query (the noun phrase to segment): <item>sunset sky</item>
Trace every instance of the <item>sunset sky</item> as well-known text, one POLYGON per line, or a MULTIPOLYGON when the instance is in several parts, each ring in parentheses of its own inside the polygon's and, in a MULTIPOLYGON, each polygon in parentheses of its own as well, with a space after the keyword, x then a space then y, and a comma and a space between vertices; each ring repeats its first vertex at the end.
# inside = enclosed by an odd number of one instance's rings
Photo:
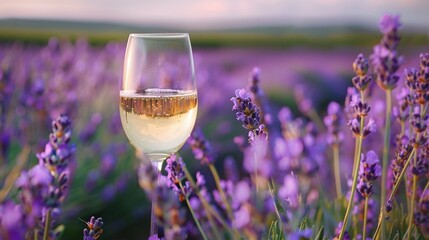
POLYGON ((324 24, 357 24, 373 26, 384 13, 400 14, 404 25, 418 26, 429 29, 429 0, 423 0, 327 0, 202 0, 93 0, 0 0, 0 18, 31 18, 104 21, 143 24, 153 24, 194 28, 215 27, 267 25, 291 25, 300 26, 324 24))

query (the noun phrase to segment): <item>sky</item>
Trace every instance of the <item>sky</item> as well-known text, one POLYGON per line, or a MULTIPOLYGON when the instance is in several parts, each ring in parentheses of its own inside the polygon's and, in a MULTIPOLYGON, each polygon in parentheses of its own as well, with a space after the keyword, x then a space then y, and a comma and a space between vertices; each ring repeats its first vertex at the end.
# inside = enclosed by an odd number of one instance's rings
POLYGON ((0 18, 30 18, 103 21, 126 23, 171 26, 175 27, 202 28, 267 25, 306 26, 337 24, 353 24, 373 26, 378 23, 383 14, 388 13, 401 15, 401 20, 405 26, 417 26, 429 29, 429 0, 0 0, 0 18))

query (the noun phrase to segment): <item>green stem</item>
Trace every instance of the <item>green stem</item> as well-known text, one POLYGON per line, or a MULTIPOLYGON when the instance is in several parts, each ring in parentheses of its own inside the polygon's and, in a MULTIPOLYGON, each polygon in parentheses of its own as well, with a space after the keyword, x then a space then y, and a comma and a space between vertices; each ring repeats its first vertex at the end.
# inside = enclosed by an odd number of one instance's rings
MULTIPOLYGON (((359 166, 360 166, 361 156, 360 151, 361 153, 362 141, 363 140, 362 136, 359 136, 356 141, 356 146, 357 152, 355 153, 353 177, 353 180, 350 192, 350 196, 343 222, 343 224, 339 237, 340 240, 342 240, 346 229, 347 228, 349 216, 353 207, 354 202, 353 201, 357 183, 359 166)), ((361 126, 363 122, 363 119, 361 119, 361 126)))
POLYGON ((179 184, 179 185, 183 193, 184 193, 186 202, 193 218, 196 223, 197 226, 199 230, 202 235, 204 240, 205 240, 209 239, 207 238, 204 231, 203 230, 199 221, 196 217, 194 212, 190 204, 189 199, 189 198, 185 192, 183 185, 180 181, 179 184))
POLYGON ((258 159, 257 159, 255 154, 253 154, 254 158, 255 170, 254 169, 255 179, 256 193, 258 196, 259 192, 259 180, 258 173, 257 169, 258 171, 258 165, 257 167, 258 161, 258 159))
MULTIPOLYGON (((348 204, 344 218, 343 223, 339 237, 339 240, 342 240, 344 236, 345 231, 347 228, 349 217, 350 214, 354 204, 353 199, 354 201, 354 196, 356 189, 357 182, 359 169, 361 158, 361 151, 363 138, 364 118, 365 117, 361 116, 360 121, 360 133, 356 141, 354 157, 353 172, 353 180, 350 192, 350 196, 348 204)), ((364 100, 365 96, 363 91, 360 91, 361 102, 364 103, 364 100)))
POLYGON ((215 183, 221 196, 223 203, 224 201, 226 211, 228 215, 229 219, 233 220, 233 214, 225 193, 222 188, 220 184, 220 178, 216 169, 213 164, 209 164, 209 168, 212 173, 213 177, 214 177, 215 183))
MULTIPOLYGON (((415 199, 417 184, 417 176, 413 174, 412 182, 413 180, 412 189, 412 193, 410 201, 409 217, 409 221, 407 230, 408 234, 407 235, 407 239, 411 239, 410 238, 412 231, 414 215, 414 209, 415 199)), ((420 104, 420 117, 422 117, 425 115, 426 107, 422 104, 420 104)), ((416 153, 414 156, 414 166, 416 166, 417 162, 417 157, 418 153, 416 148, 416 153)), ((417 141, 418 141, 420 137, 420 133, 417 133, 416 136, 417 141)))
POLYGON ((271 197, 273 201, 273 203, 276 213, 277 216, 279 221, 279 228, 282 229, 284 236, 286 236, 283 229, 283 223, 279 210, 278 210, 275 198, 274 191, 273 183, 271 182, 273 181, 272 179, 270 183, 270 181, 268 181, 268 186, 271 197))
POLYGON ((339 199, 342 197, 341 186, 340 170, 339 159, 339 148, 338 143, 335 143, 333 146, 333 158, 334 166, 335 182, 337 194, 337 198, 339 199))
POLYGON ((367 217, 368 201, 369 198, 367 196, 365 199, 364 211, 363 224, 363 228, 362 239, 365 240, 366 240, 366 231, 367 217))
POLYGON ((184 171, 187 179, 190 183, 198 197, 201 201, 205 210, 206 210, 209 223, 216 238, 217 239, 222 239, 219 234, 217 229, 215 227, 216 225, 214 224, 213 217, 220 222, 223 227, 229 231, 229 232, 234 233, 233 231, 216 211, 210 207, 210 205, 207 201, 201 194, 200 190, 193 179, 189 171, 186 166, 183 166, 184 171))
MULTIPOLYGON (((381 202, 384 203, 386 199, 386 191, 387 171, 390 147, 391 124, 391 117, 392 105, 391 94, 392 90, 387 88, 386 93, 386 111, 385 120, 384 141, 383 152, 382 165, 382 169, 381 190, 381 202)), ((381 228, 382 232, 382 239, 384 239, 384 222, 383 220, 381 228)))
MULTIPOLYGON (((396 193, 398 189, 404 175, 412 158, 416 151, 416 148, 413 148, 413 149, 405 164, 396 182, 393 186, 392 192, 390 194, 388 201, 391 201, 393 197, 396 193)), ((374 234, 373 239, 378 239, 378 235, 380 232, 381 227, 383 219, 384 219, 385 207, 385 203, 381 203, 382 207, 380 213, 376 230, 374 234)))
MULTIPOLYGON (((405 134, 405 122, 403 121, 400 122, 401 127, 401 131, 399 136, 402 138, 405 134)), ((406 182, 406 178, 404 178, 404 185, 405 191, 407 194, 408 190, 407 184, 406 182)), ((406 204, 408 212, 409 211, 410 205, 409 206, 409 201, 408 197, 404 198, 406 199, 406 204)))
MULTIPOLYGON (((408 226, 407 231, 408 232, 407 239, 410 239, 412 231, 413 222, 414 216, 414 207, 416 191, 417 181, 417 176, 415 175, 413 175, 413 182, 412 195, 410 205, 410 210, 409 214, 410 214, 408 226)), ((415 156, 415 160, 417 155, 417 153, 415 156)))
POLYGON ((53 210, 49 209, 48 209, 46 213, 46 216, 44 229, 43 240, 48 240, 49 238, 49 233, 51 222, 51 211, 53 210))

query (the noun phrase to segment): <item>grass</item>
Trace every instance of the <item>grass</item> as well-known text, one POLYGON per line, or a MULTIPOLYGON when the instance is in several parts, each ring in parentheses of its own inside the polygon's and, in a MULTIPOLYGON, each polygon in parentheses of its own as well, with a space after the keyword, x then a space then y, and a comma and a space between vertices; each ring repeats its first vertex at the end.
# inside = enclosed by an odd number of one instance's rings
MULTIPOLYGON (((337 48, 341 46, 356 47, 368 47, 373 45, 378 42, 380 37, 379 33, 368 31, 363 32, 339 31, 316 32, 310 31, 307 32, 277 31, 271 32, 191 32, 192 43, 194 47, 216 48, 217 47, 247 47, 270 48, 286 48, 297 47, 327 49, 337 48)), ((0 43, 7 43, 19 41, 25 44, 34 44, 41 45, 46 44, 51 37, 64 38, 73 41, 81 37, 86 38, 93 45, 103 45, 110 41, 117 41, 126 42, 129 33, 126 29, 122 30, 118 29, 95 31, 97 30, 89 30, 46 28, 41 29, 25 27, 14 27, 0 26, 0 43)), ((426 46, 428 38, 427 34, 410 32, 402 34, 404 41, 404 46, 426 46)))

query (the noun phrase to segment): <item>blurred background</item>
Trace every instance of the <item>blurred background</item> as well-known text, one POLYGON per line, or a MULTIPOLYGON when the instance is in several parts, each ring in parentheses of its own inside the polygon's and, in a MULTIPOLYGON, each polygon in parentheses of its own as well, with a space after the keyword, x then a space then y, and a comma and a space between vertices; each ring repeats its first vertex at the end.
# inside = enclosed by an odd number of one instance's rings
MULTIPOLYGON (((427 52, 429 48, 429 1, 423 0, 362 1, 318 0, 297 1, 265 0, 232 1, 224 0, 170 0, 148 1, 126 0, 70 0, 48 1, 16 0, 12 1, 0 0, 0 61, 1 123, 0 132, 2 163, 0 176, 2 180, 13 166, 16 157, 26 143, 33 147, 26 169, 37 163, 36 153, 41 151, 48 138, 51 121, 61 113, 67 113, 73 121, 73 141, 77 147, 76 160, 77 168, 60 222, 66 226, 63 239, 79 239, 85 225, 78 218, 87 220, 92 215, 103 217, 105 224, 103 239, 141 239, 147 236, 149 229, 150 204, 137 182, 136 172, 137 160, 121 128, 117 103, 126 41, 130 32, 190 32, 194 53, 200 101, 197 127, 201 127, 217 152, 217 167, 222 173, 224 159, 231 156, 239 162, 242 157, 232 138, 244 134, 231 111, 232 104, 229 100, 234 94, 234 90, 248 86, 249 74, 255 66, 260 68, 261 84, 272 106, 274 115, 281 106, 288 106, 299 115, 296 95, 305 90, 305 96, 310 96, 315 109, 323 114, 328 101, 337 101, 343 103, 352 75, 351 65, 359 52, 369 56, 373 46, 380 41, 379 22, 384 13, 399 14, 403 24, 400 34, 402 38, 399 50, 405 57, 404 67, 418 66, 419 52, 427 52)), ((193 171, 202 168, 190 153, 188 145, 179 152, 193 171)), ((10 197, 17 196, 12 191, 10 197)))

